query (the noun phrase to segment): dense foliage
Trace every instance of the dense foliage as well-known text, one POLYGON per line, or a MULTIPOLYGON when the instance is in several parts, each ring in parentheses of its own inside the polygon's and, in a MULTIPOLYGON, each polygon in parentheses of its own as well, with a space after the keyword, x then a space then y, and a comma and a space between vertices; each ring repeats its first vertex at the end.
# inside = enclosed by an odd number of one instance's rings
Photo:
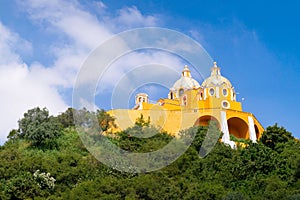
MULTIPOLYGON (((285 129, 276 125, 268 127, 260 141, 255 144, 248 141, 245 147, 239 147, 235 150, 219 142, 215 146, 212 151, 204 158, 199 158, 199 150, 207 132, 206 127, 193 127, 185 132, 197 132, 191 146, 180 158, 170 165, 158 171, 140 174, 120 172, 104 165, 93 157, 86 149, 82 143, 75 129, 73 121, 73 109, 70 109, 56 117, 50 116, 46 109, 35 108, 28 111, 19 122, 19 129, 10 131, 9 140, 0 149, 0 199, 152 199, 222 199, 226 200, 241 199, 300 199, 300 143, 285 129)), ((111 142, 128 151, 137 152, 146 152, 158 150, 167 144, 174 138, 167 134, 149 126, 149 120, 145 120, 141 115, 135 126, 121 132, 117 136, 107 135, 111 142), (133 137, 146 132, 154 136, 148 138, 133 137)), ((88 115, 92 114, 96 116, 102 129, 108 130, 110 126, 114 126, 113 118, 102 110, 92 113, 85 110, 80 110, 81 115, 88 115)))

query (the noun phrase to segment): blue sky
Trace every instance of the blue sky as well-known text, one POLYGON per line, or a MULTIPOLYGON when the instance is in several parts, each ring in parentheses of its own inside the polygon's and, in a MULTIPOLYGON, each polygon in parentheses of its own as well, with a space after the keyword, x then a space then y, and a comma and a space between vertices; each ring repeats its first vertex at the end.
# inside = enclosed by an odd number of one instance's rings
MULTIPOLYGON (((103 1, 70 1, 8 0, 1 0, 0 5, 0 107, 2 111, 0 115, 0 143, 4 142, 9 130, 16 127, 16 122, 26 110, 36 106, 46 107, 54 114, 59 113, 71 105, 72 88, 81 65, 92 50, 115 34, 133 28, 154 26, 173 29, 186 34, 200 43, 221 68, 222 74, 230 80, 239 94, 238 100, 244 98, 243 107, 244 111, 252 112, 265 127, 277 123, 293 133, 296 137, 300 138, 300 128, 298 124, 300 109, 298 104, 300 99, 300 67, 300 39, 299 2, 295 1, 231 1, 229 2, 212 0, 208 1, 174 1, 169 0, 163 1, 154 0, 150 1, 121 1, 117 0, 103 1)), ((138 61, 157 60, 163 58, 165 64, 174 65, 179 72, 183 68, 182 61, 174 60, 167 56, 147 55, 141 59, 128 58, 125 62, 129 65, 138 61)), ((154 92, 152 98, 167 97, 164 93, 154 92)))

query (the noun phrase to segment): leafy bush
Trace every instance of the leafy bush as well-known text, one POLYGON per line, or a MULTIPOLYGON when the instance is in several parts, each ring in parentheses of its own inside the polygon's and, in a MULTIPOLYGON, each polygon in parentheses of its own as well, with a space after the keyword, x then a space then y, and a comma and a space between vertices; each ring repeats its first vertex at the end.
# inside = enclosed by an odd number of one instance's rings
POLYGON ((48 189, 53 190, 55 186, 54 182, 56 181, 52 176, 51 178, 50 173, 40 172, 40 170, 36 170, 33 175, 34 176, 34 180, 37 182, 39 187, 43 189, 48 189))
MULTIPOLYGON (((220 138, 220 131, 215 127, 208 133, 207 127, 193 127, 181 132, 180 136, 185 138, 184 142, 193 141, 188 150, 174 162, 168 166, 157 171, 138 174, 120 172, 97 161, 85 148, 71 120, 71 114, 68 110, 65 116, 57 117, 50 116, 46 109, 35 108, 27 112, 19 122, 19 130, 11 130, 9 142, 0 147, 0 199, 222 199, 226 200, 233 199, 299 199, 300 189, 300 142, 282 127, 274 126, 268 128, 258 143, 250 143, 243 147, 234 150, 220 142, 216 143, 210 153, 205 158, 199 157, 199 151, 207 134, 211 133, 220 138), (65 128, 61 130, 62 124, 65 128), (33 145, 39 148, 32 148, 33 145)), ((166 133, 150 126, 144 118, 140 123, 119 133, 117 137, 101 135, 123 149, 134 152, 149 152, 159 150, 172 140, 181 139, 173 137, 166 133)), ((92 115, 97 119, 102 128, 108 130, 112 126, 113 120, 102 110, 95 112, 90 112, 84 109, 79 111, 83 118, 92 115)))

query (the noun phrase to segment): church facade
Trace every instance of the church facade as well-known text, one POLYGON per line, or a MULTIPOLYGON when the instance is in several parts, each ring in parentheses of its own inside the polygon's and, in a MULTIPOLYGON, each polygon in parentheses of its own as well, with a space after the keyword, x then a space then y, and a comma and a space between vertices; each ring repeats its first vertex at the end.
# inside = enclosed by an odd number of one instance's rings
POLYGON ((149 98, 147 94, 141 93, 136 95, 134 108, 131 110, 118 109, 109 111, 109 114, 115 117, 117 126, 123 130, 134 125, 136 119, 143 115, 144 118, 150 118, 151 124, 164 130, 175 136, 181 130, 189 128, 193 126, 208 126, 210 121, 215 121, 220 129, 223 133, 222 141, 231 145, 234 143, 230 140, 230 135, 244 139, 249 139, 255 142, 260 138, 264 130, 262 126, 253 114, 242 110, 242 104, 236 100, 236 93, 234 88, 228 79, 221 75, 220 69, 214 61, 214 65, 211 69, 211 75, 202 82, 201 86, 196 80, 192 78, 189 68, 185 66, 182 72, 181 78, 175 82, 173 86, 170 90, 167 98, 161 98, 155 103, 149 103, 149 98))

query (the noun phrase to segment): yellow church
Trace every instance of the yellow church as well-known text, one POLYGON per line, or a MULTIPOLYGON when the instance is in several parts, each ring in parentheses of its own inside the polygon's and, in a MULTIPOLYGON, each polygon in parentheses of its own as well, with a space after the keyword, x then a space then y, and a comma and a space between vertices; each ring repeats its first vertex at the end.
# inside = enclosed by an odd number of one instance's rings
POLYGON ((236 101, 236 93, 234 88, 228 79, 221 75, 220 69, 215 61, 211 71, 211 75, 203 81, 201 85, 193 78, 187 65, 184 67, 180 79, 175 82, 168 94, 168 98, 161 98, 155 103, 149 103, 149 98, 147 94, 143 93, 137 94, 135 98, 135 104, 134 108, 130 110, 122 109, 115 109, 108 112, 115 118, 117 126, 122 130, 134 125, 136 119, 143 115, 146 119, 149 118, 152 125, 162 129, 175 136, 182 130, 195 126, 208 126, 210 121, 215 121, 220 129, 223 133, 222 142, 232 145, 233 143, 230 139, 230 134, 238 138, 249 139, 255 143, 261 136, 264 129, 255 116, 251 113, 243 111, 241 102, 236 101))

